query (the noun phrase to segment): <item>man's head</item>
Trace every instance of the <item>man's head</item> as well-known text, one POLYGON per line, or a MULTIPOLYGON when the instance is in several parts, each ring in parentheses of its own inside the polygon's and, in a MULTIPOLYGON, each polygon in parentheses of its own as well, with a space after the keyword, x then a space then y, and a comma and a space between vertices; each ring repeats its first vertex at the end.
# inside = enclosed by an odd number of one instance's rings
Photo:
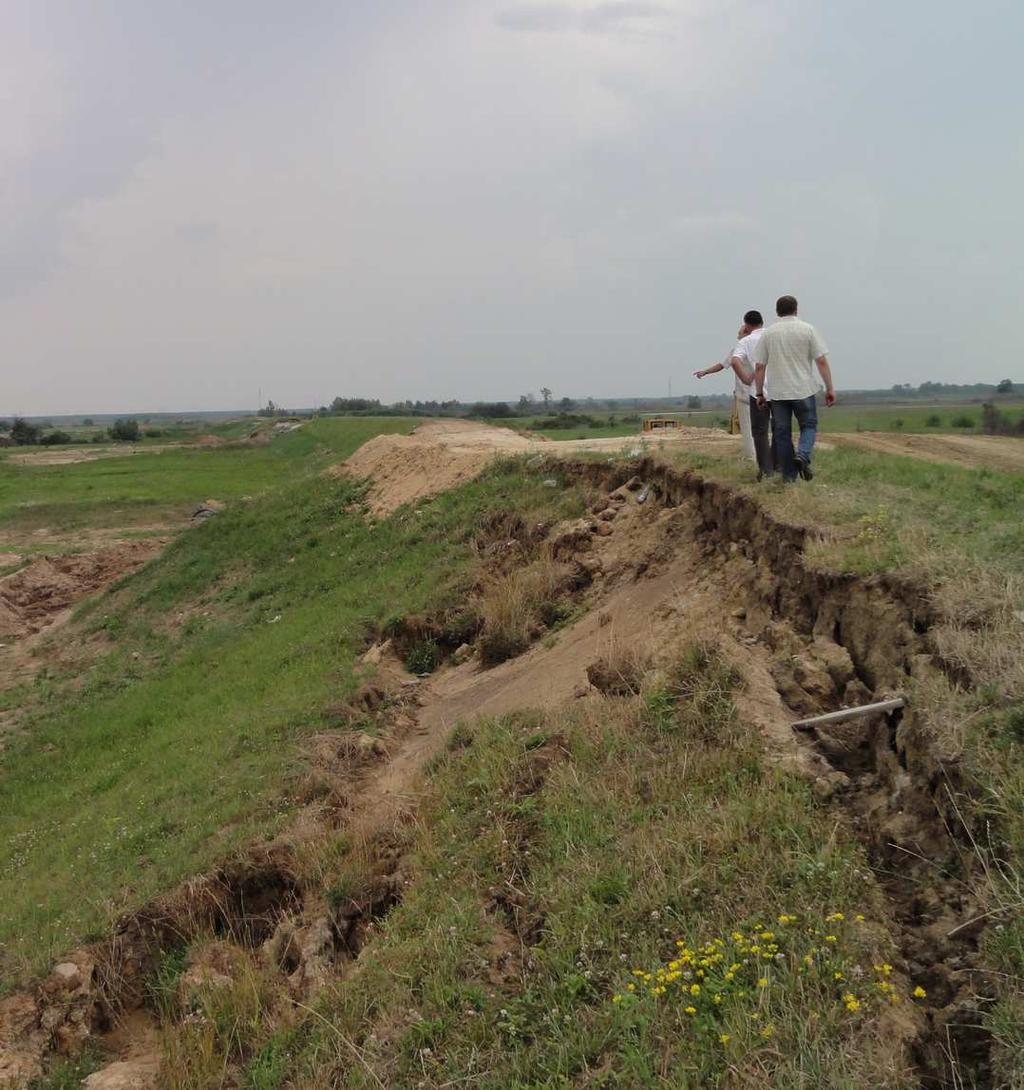
POLYGON ((796 297, 788 295, 784 295, 777 300, 776 307, 776 312, 778 317, 794 316, 797 314, 798 305, 796 297))
POLYGON ((763 319, 761 313, 756 310, 750 310, 744 314, 743 321, 749 332, 751 332, 763 326, 763 319))

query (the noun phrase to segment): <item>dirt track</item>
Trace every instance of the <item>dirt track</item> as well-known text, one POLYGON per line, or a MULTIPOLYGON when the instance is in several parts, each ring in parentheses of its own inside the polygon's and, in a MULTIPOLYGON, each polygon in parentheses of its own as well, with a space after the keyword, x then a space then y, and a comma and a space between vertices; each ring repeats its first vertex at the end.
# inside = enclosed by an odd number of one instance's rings
POLYGON ((853 432, 849 433, 829 433, 827 439, 832 444, 877 452, 911 457, 939 463, 971 467, 987 467, 1012 472, 1024 472, 1024 440, 1011 437, 937 434, 933 435, 917 434, 898 435, 880 432, 853 432))
MULTIPOLYGON (((643 435, 556 441, 467 420, 441 420, 422 423, 411 435, 381 435, 367 442, 335 470, 370 480, 369 503, 374 514, 385 515, 403 504, 454 487, 478 475, 493 458, 503 455, 536 454, 564 456, 582 453, 622 453, 634 457, 666 447, 713 454, 738 453, 740 439, 718 429, 685 427, 648 437, 643 435)), ((895 436, 883 433, 864 432, 860 433, 828 433, 818 445, 823 449, 845 446, 941 463, 973 467, 986 466, 1012 472, 1024 471, 1024 440, 990 436, 918 435, 895 436)))

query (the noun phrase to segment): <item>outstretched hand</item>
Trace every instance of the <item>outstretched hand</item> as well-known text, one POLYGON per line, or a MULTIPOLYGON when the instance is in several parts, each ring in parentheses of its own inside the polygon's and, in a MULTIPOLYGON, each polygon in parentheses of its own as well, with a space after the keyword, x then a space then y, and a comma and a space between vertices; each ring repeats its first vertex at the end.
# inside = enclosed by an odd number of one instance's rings
POLYGON ((706 376, 707 372, 704 370, 698 370, 692 373, 696 379, 701 379, 706 376))

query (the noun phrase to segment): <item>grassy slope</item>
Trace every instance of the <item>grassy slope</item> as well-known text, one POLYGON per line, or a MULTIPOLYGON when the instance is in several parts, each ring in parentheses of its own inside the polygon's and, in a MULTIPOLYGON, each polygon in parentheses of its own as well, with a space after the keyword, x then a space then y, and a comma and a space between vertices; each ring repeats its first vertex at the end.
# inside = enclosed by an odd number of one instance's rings
POLYGON ((946 659, 962 665, 974 682, 969 690, 946 684, 912 694, 919 710, 931 723, 940 745, 963 759, 977 792, 976 826, 987 831, 979 848, 987 873, 986 885, 976 891, 997 924, 986 933, 985 950, 1002 998, 992 1018, 1007 1070, 1024 1083, 1024 832, 1024 626, 1024 475, 943 465, 845 449, 816 454, 816 480, 790 487, 779 484, 756 485, 751 468, 739 459, 672 453, 673 460, 756 494, 768 509, 784 519, 825 529, 808 554, 822 566, 868 573, 897 571, 930 585, 944 619, 932 633, 946 659))
POLYGON ((369 437, 382 432, 409 432, 419 421, 403 418, 372 419, 322 419, 261 446, 186 447, 68 465, 42 466, 19 465, 0 458, 0 544, 5 531, 22 531, 45 527, 56 537, 63 531, 95 526, 120 527, 179 520, 196 504, 211 497, 227 501, 264 491, 310 469, 313 464, 346 457, 369 437))
POLYGON ((215 1026, 233 1023, 224 1017, 171 1030, 171 1052, 190 1073, 175 1086, 206 1086, 199 1072, 221 1070, 225 1052, 245 1067, 250 1088, 472 1087, 487 1090, 593 1087, 895 1087, 907 1084, 884 1040, 890 985, 904 1008, 912 1003, 906 984, 870 968, 888 960, 888 939, 860 877, 865 862, 813 799, 806 784, 766 764, 759 740, 737 718, 729 692, 735 681, 717 656, 695 647, 668 674, 650 676, 644 697, 595 699, 548 717, 516 715, 460 731, 432 773, 432 788, 411 846, 407 894, 352 971, 320 996, 314 1012, 286 1030, 249 1016, 256 1029, 239 1050, 215 1026))
MULTIPOLYGON (((31 708, 25 733, 3 754, 0 787, 0 944, 6 973, 40 962, 107 923, 111 911, 140 901, 278 820, 287 807, 282 788, 301 736, 323 726, 322 709, 354 687, 353 660, 368 629, 402 613, 422 611, 449 602, 463 589, 472 563, 472 530, 488 510, 524 509, 539 517, 573 506, 573 494, 553 493, 534 479, 506 472, 425 505, 421 518, 397 517, 372 527, 358 510, 359 486, 313 475, 233 509, 182 537, 116 594, 88 610, 83 625, 110 639, 110 650, 77 680, 42 674, 23 697, 31 708)), ((329 422, 336 448, 357 442, 341 423, 329 422)), ((359 434, 373 422, 358 421, 359 434)))

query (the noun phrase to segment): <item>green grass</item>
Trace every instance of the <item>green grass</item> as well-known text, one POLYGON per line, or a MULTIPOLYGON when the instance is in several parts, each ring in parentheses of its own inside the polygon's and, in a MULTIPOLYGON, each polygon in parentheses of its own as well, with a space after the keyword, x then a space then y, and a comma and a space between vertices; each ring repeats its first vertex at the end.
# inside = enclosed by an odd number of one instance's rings
MULTIPOLYGON (((475 569, 474 531, 488 514, 516 510, 533 520, 579 512, 582 503, 572 490, 545 489, 540 478, 508 465, 472 484, 374 525, 362 517, 359 485, 315 474, 297 477, 293 466, 288 485, 232 509, 181 537, 118 592, 87 607, 70 642, 103 638, 111 649, 62 678, 45 669, 18 695, 27 715, 0 761, 0 963, 8 983, 108 925, 113 914, 146 899, 254 837, 277 829, 293 809, 287 785, 303 737, 325 726, 324 708, 341 700, 357 683, 353 663, 368 633, 407 613, 428 613, 464 598, 475 569)), ((328 443, 334 460, 374 423, 330 421, 316 434, 294 436, 318 465, 328 443)))
POLYGON ((275 488, 317 466, 344 459, 368 438, 383 432, 408 433, 419 422, 410 418, 346 419, 318 419, 263 446, 230 445, 207 447, 183 447, 67 465, 21 465, 0 458, 0 547, 5 536, 46 529, 54 540, 66 532, 98 527, 119 528, 181 521, 195 505, 208 498, 229 501, 275 488))
POLYGON ((470 1085, 481 1090, 587 1087, 895 1087, 907 1084, 881 1027, 884 1004, 872 966, 890 958, 889 940, 861 878, 865 862, 800 780, 766 764, 756 733, 738 720, 729 694, 736 680, 717 654, 695 647, 684 653, 659 714, 651 720, 644 698, 593 699, 564 714, 510 716, 465 730, 433 770, 433 787, 409 850, 411 885, 359 961, 291 1032, 292 1080, 306 1088, 470 1085), (658 970, 682 955, 678 941, 697 951, 694 962, 654 995, 658 970), (856 1010, 842 998, 856 991, 856 1010))
POLYGON ((819 450, 815 455, 815 480, 790 487, 780 483, 756 484, 753 465, 734 455, 693 454, 675 448, 662 454, 675 464, 693 468, 729 483, 758 498, 770 512, 789 521, 828 527, 830 532, 811 545, 810 554, 818 563, 864 574, 897 570, 934 579, 974 566, 1016 575, 1024 573, 1024 475, 983 468, 967 468, 852 449, 819 450))
MULTIPOLYGON (((972 434, 980 431, 982 408, 981 402, 919 404, 915 402, 904 404, 846 404, 841 393, 837 405, 821 414, 829 429, 842 432, 859 431, 890 431, 895 432, 972 434), (968 426, 955 422, 969 419, 974 423, 968 426)), ((1024 419, 1024 402, 1017 398, 993 398, 997 407, 1015 422, 1024 419)))

